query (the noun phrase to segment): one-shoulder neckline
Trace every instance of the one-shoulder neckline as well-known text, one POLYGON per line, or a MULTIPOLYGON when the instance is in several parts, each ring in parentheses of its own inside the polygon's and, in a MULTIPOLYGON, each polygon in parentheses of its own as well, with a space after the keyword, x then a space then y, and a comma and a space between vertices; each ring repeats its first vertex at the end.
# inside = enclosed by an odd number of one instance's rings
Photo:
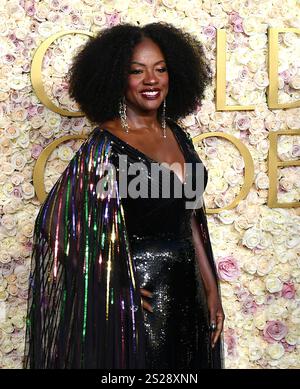
MULTIPOLYGON (((181 180, 174 170, 171 169, 166 167, 165 164, 169 164, 166 162, 160 162, 154 159, 147 155, 137 148, 133 146, 113 133, 107 129, 103 127, 98 126, 97 128, 106 133, 121 144, 126 146, 132 150, 136 153, 139 154, 145 159, 151 162, 151 163, 155 163, 162 166, 163 167, 174 174, 182 185, 186 184, 187 175, 185 170, 185 174, 184 181, 181 181, 181 180)), ((180 140, 176 132, 176 129, 173 129, 172 122, 170 125, 170 121, 168 121, 169 127, 172 132, 184 158, 185 163, 187 163, 187 157, 184 148, 181 144, 180 140)))

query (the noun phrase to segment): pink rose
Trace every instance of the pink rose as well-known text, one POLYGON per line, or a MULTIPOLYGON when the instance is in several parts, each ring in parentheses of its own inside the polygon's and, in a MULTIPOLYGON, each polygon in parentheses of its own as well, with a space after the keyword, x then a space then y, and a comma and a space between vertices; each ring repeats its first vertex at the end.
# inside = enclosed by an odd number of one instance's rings
POLYGON ((258 306, 254 300, 250 297, 251 298, 246 299, 243 304, 242 308, 242 312, 245 314, 255 314, 257 310, 258 306))
POLYGON ((37 159, 41 152, 42 152, 43 148, 38 144, 34 144, 32 147, 31 152, 32 157, 35 159, 37 159))
POLYGON ((211 39, 213 39, 216 35, 216 30, 214 26, 208 25, 210 26, 205 27, 203 31, 204 35, 211 39))
POLYGON ((285 351, 288 352, 292 352, 296 349, 296 345, 291 345, 286 342, 287 341, 282 340, 281 343, 283 346, 285 351))
POLYGON ((250 294, 247 290, 242 288, 239 286, 238 286, 234 288, 234 292, 238 300, 241 301, 245 302, 249 298, 250 294))
POLYGON ((106 20, 109 27, 115 26, 116 25, 120 23, 120 16, 116 11, 116 13, 109 15, 106 16, 106 20))
POLYGON ((287 299, 293 299, 295 296, 296 291, 295 288, 294 284, 291 282, 285 282, 281 291, 281 296, 287 299))
POLYGON ((300 146, 298 145, 293 145, 292 152, 293 153, 291 153, 293 157, 300 157, 300 146))
POLYGON ((290 74, 289 70, 286 70, 279 73, 279 74, 282 79, 287 83, 289 82, 291 78, 291 74, 290 74))
POLYGON ((288 331, 286 325, 280 321, 276 320, 277 321, 268 321, 263 331, 263 338, 269 343, 275 343, 284 339, 287 334, 288 331))
POLYGON ((244 32, 242 22, 241 20, 240 23, 234 24, 233 28, 234 32, 236 32, 241 33, 239 32, 244 32))
POLYGON ((230 256, 226 256, 218 260, 217 269, 220 280, 227 281, 231 282, 232 281, 236 280, 240 274, 240 270, 238 265, 234 257, 230 256))
POLYGON ((227 347, 227 352, 229 356, 236 356, 237 354, 237 349, 236 351, 237 345, 237 338, 235 333, 233 329, 228 329, 225 333, 224 339, 227 347))
POLYGON ((243 27, 243 20, 239 15, 237 12, 234 11, 230 13, 229 16, 230 23, 231 23, 235 32, 244 32, 243 27))

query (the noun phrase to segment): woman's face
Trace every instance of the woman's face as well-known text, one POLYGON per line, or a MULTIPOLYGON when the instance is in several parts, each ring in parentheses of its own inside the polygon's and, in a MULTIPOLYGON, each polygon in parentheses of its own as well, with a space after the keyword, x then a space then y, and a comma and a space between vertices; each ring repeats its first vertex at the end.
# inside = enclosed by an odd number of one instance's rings
POLYGON ((131 60, 127 87, 125 95, 127 101, 127 105, 135 111, 139 111, 143 112, 150 111, 156 111, 160 106, 167 95, 168 91, 168 85, 169 79, 165 59, 159 47, 150 38, 146 38, 134 48, 133 55, 131 60))

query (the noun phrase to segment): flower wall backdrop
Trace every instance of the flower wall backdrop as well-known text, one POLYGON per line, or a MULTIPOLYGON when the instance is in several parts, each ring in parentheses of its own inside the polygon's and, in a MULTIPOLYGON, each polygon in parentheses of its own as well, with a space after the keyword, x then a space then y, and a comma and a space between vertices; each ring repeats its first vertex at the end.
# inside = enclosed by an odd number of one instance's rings
MULTIPOLYGON (((281 110, 270 110, 266 103, 266 89, 268 85, 267 60, 267 27, 300 27, 300 6, 298 0, 251 0, 247 1, 227 0, 124 0, 108 1, 86 0, 0 0, 0 266, 0 368, 21 368, 23 356, 28 282, 34 222, 40 205, 35 195, 32 179, 33 167, 41 151, 56 138, 68 134, 85 134, 91 132, 91 126, 85 118, 62 117, 43 106, 33 91, 30 79, 30 66, 36 48, 48 37, 56 32, 72 29, 96 32, 102 28, 124 22, 145 24, 154 21, 167 21, 194 34, 201 39, 214 72, 216 60, 216 29, 225 29, 227 33, 227 79, 226 88, 227 104, 255 105, 255 111, 216 112, 214 91, 215 83, 206 90, 206 97, 198 111, 184 119, 183 123, 192 136, 211 131, 219 131, 231 134, 238 138, 248 147, 255 164, 255 182, 248 196, 233 210, 209 216, 209 224, 218 272, 221 282, 226 321, 224 336, 227 368, 300 368, 299 344, 300 340, 300 257, 300 224, 299 209, 271 209, 266 205, 269 185, 267 170, 268 136, 270 132, 285 129, 300 130, 300 108, 281 110)), ((209 171, 209 181, 205 197, 208 208, 222 207, 231 202, 238 192, 243 181, 244 163, 238 151, 231 143, 219 138, 208 138, 196 146, 209 171)), ((80 35, 67 35, 54 42, 46 53, 43 64, 43 82, 48 94, 57 105, 75 111, 78 107, 68 98, 66 74, 72 57, 87 37, 80 35)), ((300 100, 300 37, 292 33, 279 34, 279 102, 300 100)), ((45 174, 45 188, 49 191, 79 147, 80 142, 71 141, 63 144, 51 154, 45 174)), ((278 170, 278 197, 281 202, 300 201, 300 167, 286 167, 278 170)), ((278 148, 279 160, 300 159, 300 132, 298 136, 280 136, 278 148)))

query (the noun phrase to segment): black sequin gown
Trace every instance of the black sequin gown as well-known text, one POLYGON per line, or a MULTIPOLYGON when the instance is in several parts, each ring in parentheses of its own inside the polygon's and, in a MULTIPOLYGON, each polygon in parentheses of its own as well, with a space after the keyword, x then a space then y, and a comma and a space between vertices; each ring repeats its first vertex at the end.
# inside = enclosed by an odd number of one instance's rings
MULTIPOLYGON (((163 197, 161 176, 155 177, 150 168, 154 161, 110 132, 106 129, 95 128, 73 158, 42 204, 35 223, 29 289, 24 366, 28 368, 125 369, 141 368, 156 369, 182 369, 221 368, 221 341, 212 351, 210 344, 209 319, 203 284, 199 273, 192 236, 191 215, 195 216, 210 266, 218 285, 204 208, 186 209, 186 196, 178 197, 172 188, 185 186, 174 172, 163 166, 164 173, 170 173, 170 196, 163 197), (141 197, 136 198, 120 196, 121 183, 119 175, 123 168, 118 161, 121 154, 127 156, 127 169, 132 163, 142 162, 149 172, 144 177, 144 182, 151 183, 141 197), (147 299, 153 308, 153 313, 142 309, 140 287, 153 292, 153 297, 147 299), (99 196, 98 184, 106 176, 111 184, 109 194, 117 191, 117 196, 99 196), (105 167, 111 164, 118 169, 117 177, 104 174, 105 167), (152 187, 158 189, 158 197, 149 196, 152 187)), ((169 120, 168 124, 177 140, 186 161, 193 166, 190 178, 194 182, 196 178, 196 165, 201 162, 187 133, 174 122, 169 120)), ((128 173, 128 186, 134 182, 135 176, 128 173)), ((207 174, 205 169, 201 178, 207 183, 207 174)))
MULTIPOLYGON (((163 369, 167 368, 182 369, 217 368, 221 366, 220 356, 217 351, 213 353, 210 344, 209 318, 203 284, 195 256, 195 250, 193 245, 191 223, 192 209, 186 209, 185 204, 188 199, 184 194, 184 185, 175 173, 165 166, 161 170, 169 175, 171 192, 169 198, 162 198, 162 177, 152 177, 150 165, 157 162, 108 131, 104 130, 111 138, 118 153, 127 155, 129 163, 142 162, 147 169, 148 174, 144 178, 148 185, 148 198, 123 198, 123 203, 131 250, 136 267, 139 286, 152 292, 153 298, 143 298, 152 305, 153 312, 144 309, 144 321, 146 349, 146 368, 163 369), (151 183, 158 188, 158 198, 151 198, 149 187, 151 183), (183 197, 176 198, 173 189, 175 185, 182 187, 183 197)), ((188 135, 175 122, 168 122, 179 145, 186 162, 191 164, 190 179, 195 187, 196 164, 201 162, 188 135)), ((207 183, 207 172, 204 167, 203 173, 204 189, 207 183)), ((128 176, 128 185, 136 176, 128 176)))

